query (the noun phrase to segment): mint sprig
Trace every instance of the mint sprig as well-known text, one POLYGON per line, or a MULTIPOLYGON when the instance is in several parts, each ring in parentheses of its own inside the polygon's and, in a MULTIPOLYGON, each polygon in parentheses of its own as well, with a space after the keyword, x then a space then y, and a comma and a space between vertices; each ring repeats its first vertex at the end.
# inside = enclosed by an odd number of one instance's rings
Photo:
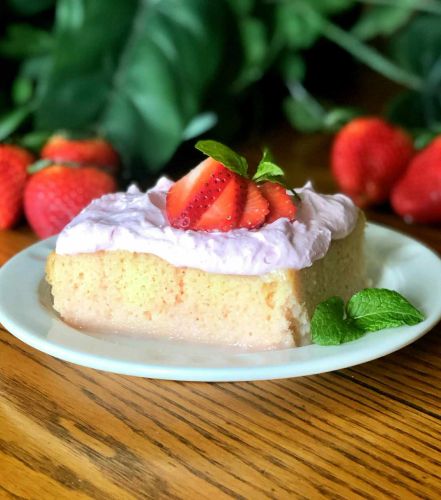
POLYGON ((295 190, 287 185, 284 176, 284 171, 274 162, 273 157, 269 149, 265 148, 263 152, 262 158, 259 163, 255 174, 252 179, 255 183, 271 182, 278 183, 290 192, 294 204, 298 206, 301 202, 301 198, 295 190))
POLYGON ((357 339, 367 333, 384 329, 416 324, 424 320, 424 315, 399 293, 388 289, 371 288, 362 290, 354 295, 349 301, 345 308, 343 300, 338 297, 332 297, 318 305, 311 320, 311 326, 312 342, 321 345, 337 345, 357 339))
POLYGON ((255 174, 252 179, 254 182, 259 183, 268 181, 272 182, 276 182, 280 184, 285 185, 284 178, 284 172, 275 162, 274 164, 273 158, 269 149, 265 148, 263 152, 263 156, 259 163, 255 174))
MULTIPOLYGON (((227 168, 245 178, 249 178, 247 161, 244 157, 237 153, 227 146, 219 142, 212 140, 201 140, 196 143, 195 147, 205 154, 220 162, 227 168)), ((261 159, 257 167, 256 172, 252 178, 255 183, 262 183, 268 181, 278 183, 286 187, 283 169, 275 163, 272 155, 269 149, 265 148, 261 159)))
MULTIPOLYGON (((212 158, 222 163, 227 168, 237 174, 247 179, 250 177, 248 173, 248 165, 247 161, 244 157, 237 153, 227 146, 219 142, 212 140, 201 140, 196 143, 195 148, 212 158)), ((257 184, 269 181, 277 183, 281 185, 290 191, 294 203, 298 206, 302 199, 293 189, 288 187, 285 181, 283 169, 276 164, 269 149, 265 147, 262 156, 252 180, 257 184)))
POLYGON ((347 341, 357 339, 365 333, 345 317, 344 302, 340 297, 331 297, 331 298, 319 304, 315 311, 311 321, 312 342, 322 345, 337 345, 347 341))
POLYGON ((227 146, 214 140, 201 140, 196 143, 195 148, 214 159, 222 163, 226 167, 235 173, 246 178, 248 177, 248 164, 246 159, 227 146))

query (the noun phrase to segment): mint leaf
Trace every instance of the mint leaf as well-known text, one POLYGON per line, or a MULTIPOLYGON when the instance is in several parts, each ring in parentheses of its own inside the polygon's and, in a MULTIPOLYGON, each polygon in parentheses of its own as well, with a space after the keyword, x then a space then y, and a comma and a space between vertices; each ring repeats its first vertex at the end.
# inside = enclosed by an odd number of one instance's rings
POLYGON ((337 345, 355 340, 367 333, 389 328, 416 324, 424 320, 424 315, 397 292, 391 290, 371 288, 362 290, 354 295, 349 301, 345 309, 343 300, 339 297, 332 297, 317 306, 311 321, 311 333, 313 342, 320 345, 337 345))
POLYGON ((345 343, 353 341, 358 339, 365 335, 367 332, 360 328, 355 324, 351 318, 346 318, 345 323, 347 327, 346 331, 345 331, 340 343, 342 344, 345 343))
POLYGON ((424 320, 423 314, 401 295, 395 291, 384 289, 364 289, 353 296, 348 303, 346 308, 347 314, 354 322, 358 327, 367 332, 377 331, 382 329, 402 326, 407 325, 414 325, 424 320))
POLYGON ((336 345, 353 340, 362 336, 365 332, 360 329, 349 320, 345 319, 345 314, 344 301, 339 297, 332 297, 327 300, 319 304, 315 310, 311 322, 311 327, 312 341, 317 344, 327 346, 332 345, 336 345))
POLYGON ((277 182, 283 185, 283 178, 284 172, 279 166, 272 162, 268 161, 261 161, 258 166, 255 174, 252 179, 257 183, 266 181, 277 182))
POLYGON ((256 172, 253 177, 252 180, 257 183, 267 182, 265 181, 275 182, 285 186, 284 178, 284 171, 274 161, 271 151, 266 147, 263 152, 262 158, 258 164, 256 172))
POLYGON ((270 162, 274 163, 275 161, 274 157, 270 149, 266 146, 265 146, 263 150, 262 159, 261 157, 260 163, 269 161, 270 162))
POLYGON ((201 140, 196 143, 195 147, 202 152, 214 159, 222 163, 227 168, 235 173, 248 178, 248 164, 246 159, 225 145, 213 140, 201 140))

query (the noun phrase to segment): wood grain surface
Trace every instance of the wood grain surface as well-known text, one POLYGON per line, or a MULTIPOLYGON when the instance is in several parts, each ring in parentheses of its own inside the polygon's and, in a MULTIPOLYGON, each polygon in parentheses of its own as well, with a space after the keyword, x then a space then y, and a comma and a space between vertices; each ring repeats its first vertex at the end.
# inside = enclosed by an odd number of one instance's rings
MULTIPOLYGON (((189 383, 145 379, 105 373, 63 362, 30 348, 4 330, 0 329, 0 498, 53 499, 225 498, 374 499, 441 499, 441 330, 439 325, 420 340, 396 353, 372 362, 332 373, 300 378, 242 383, 189 383)), ((297 185, 311 177, 320 190, 335 191, 326 163, 328 139, 321 136, 298 138, 285 128, 268 138, 278 159, 289 168, 289 179, 297 185)), ((368 218, 399 229, 420 239, 437 251, 441 251, 440 227, 408 226, 385 209, 368 213, 368 218)), ((0 264, 36 239, 28 229, 0 233, 0 264)))

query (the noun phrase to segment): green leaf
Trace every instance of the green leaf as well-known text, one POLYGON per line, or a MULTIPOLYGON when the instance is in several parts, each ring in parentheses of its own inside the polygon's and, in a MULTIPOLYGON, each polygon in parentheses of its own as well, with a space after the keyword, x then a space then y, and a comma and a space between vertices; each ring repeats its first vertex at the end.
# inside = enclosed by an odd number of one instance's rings
POLYGON ((362 336, 365 332, 358 328, 344 317, 345 313, 343 300, 339 297, 332 297, 317 306, 311 320, 311 329, 312 341, 316 344, 329 346, 330 345, 336 345, 353 340, 362 336))
POLYGON ((323 130, 324 126, 324 121, 326 113, 318 101, 309 94, 307 90, 298 82, 287 85, 290 91, 291 97, 284 100, 284 109, 287 116, 292 125, 298 130, 302 132, 307 133, 323 130))
POLYGON ((423 314, 419 311, 397 292, 391 290, 371 288, 363 290, 355 294, 349 301, 345 309, 343 300, 339 297, 333 297, 317 305, 311 320, 311 333, 313 342, 320 345, 336 345, 358 339, 366 333, 384 329, 409 325, 414 325, 424 320, 423 314))
POLYGON ((306 71, 306 66, 304 61, 302 57, 297 52, 290 51, 283 54, 280 59, 278 66, 281 74, 285 82, 289 83, 294 82, 302 81, 304 79, 306 71))
POLYGON ((421 76, 428 76, 432 69, 436 64, 440 56, 441 42, 440 17, 431 15, 416 15, 401 32, 395 37, 391 39, 390 50, 393 56, 398 63, 408 70, 412 71, 421 76))
POLYGON ((356 37, 362 40, 368 40, 380 35, 390 36, 396 31, 407 23, 407 22, 414 13, 414 9, 421 0, 401 0, 395 5, 376 5, 366 8, 357 22, 353 27, 351 31, 356 37))
POLYGON ((37 128, 44 130, 68 129, 79 130, 92 127, 111 141, 131 168, 131 177, 144 177, 146 171, 157 172, 171 157, 178 146, 196 124, 202 129, 211 123, 192 120, 203 113, 207 96, 215 96, 211 89, 222 81, 222 92, 235 76, 231 72, 236 65, 233 53, 240 54, 235 36, 237 28, 227 1, 209 2, 202 0, 163 0, 155 2, 140 0, 93 0, 58 0, 55 30, 55 48, 49 69, 39 80, 38 93, 40 99, 36 117, 37 128), (225 44, 225 34, 228 30, 230 43, 225 44), (222 79, 217 78, 222 70, 222 79))
POLYGON ((55 0, 7 0, 12 9, 21 15, 30 16, 37 14, 50 8, 55 4, 55 0))
POLYGON ((265 25, 261 20, 251 17, 247 17, 240 22, 240 33, 243 50, 243 59, 241 63, 241 68, 240 73, 234 85, 235 90, 240 90, 244 88, 262 77, 266 67, 269 48, 268 38, 265 25))
POLYGON ((259 163, 258 167, 253 179, 256 183, 259 183, 267 181, 281 183, 279 184, 284 184, 283 179, 284 173, 282 169, 276 164, 268 161, 264 161, 259 163))
MULTIPOLYGON (((407 91, 400 93, 389 102, 386 109, 386 115, 390 121, 409 129, 418 129, 427 128, 428 122, 425 115, 423 101, 423 97, 420 93, 407 91)), ((441 112, 439 116, 441 117, 441 112)))
POLYGON ((350 121, 356 117, 361 115, 363 113, 359 110, 354 108, 346 107, 336 107, 326 112, 326 113, 323 119, 323 125, 324 129, 328 132, 336 132, 346 124, 350 121))
POLYGON ((354 0, 314 0, 314 2, 308 2, 313 5, 315 9, 326 15, 332 15, 347 9, 356 3, 354 0))
POLYGON ((274 163, 272 155, 269 149, 265 147, 262 158, 259 163, 255 174, 252 179, 257 183, 266 182, 264 181, 276 182, 285 185, 283 177, 284 177, 284 170, 275 163, 274 163))
POLYGON ((265 146, 263 150, 262 157, 260 161, 261 162, 275 162, 274 157, 269 147, 265 146))
POLYGON ((323 36, 340 46, 360 61, 384 76, 410 89, 419 90, 423 87, 423 80, 416 74, 396 64, 378 51, 366 44, 350 33, 344 30, 337 25, 327 20, 323 19, 322 26, 322 32, 323 36))
POLYGON ((424 148, 430 144, 435 138, 441 134, 441 123, 438 130, 428 130, 426 129, 414 131, 414 145, 415 149, 420 150, 424 148))
POLYGON ((28 118, 33 110, 33 104, 28 104, 21 107, 13 109, 13 110, 1 116, 0 117, 0 141, 5 139, 18 129, 23 122, 28 118))
POLYGON ((115 74, 119 55, 130 29, 136 6, 133 1, 116 0, 111 4, 98 0, 93 2, 65 0, 58 0, 57 5, 55 27, 55 46, 36 116, 36 124, 39 129, 56 129, 60 128, 79 129, 94 123, 102 112, 109 96, 112 78, 115 74))
POLYGON ((290 49, 299 50, 303 50, 311 47, 320 35, 322 26, 321 17, 317 14, 315 7, 306 2, 280 2, 275 12, 276 32, 276 36, 280 38, 284 41, 284 45, 290 49))
POLYGON ((225 145, 213 140, 203 140, 197 142, 195 146, 196 148, 205 154, 222 163, 226 167, 232 171, 244 177, 247 177, 248 167, 246 159, 225 145))
POLYGON ((52 134, 52 132, 44 131, 32 131, 20 137, 18 142, 23 148, 30 149, 36 152, 39 152, 43 146, 47 141, 52 134))
POLYGON ((238 15, 245 15, 250 14, 253 9, 255 6, 256 0, 232 0, 231 2, 231 6, 235 11, 238 15))
POLYGON ((212 128, 216 125, 218 119, 216 114, 212 112, 206 112, 198 115, 192 119, 183 132, 183 139, 188 140, 192 139, 206 132, 212 128))
POLYGON ((371 332, 387 328, 397 327, 407 325, 414 325, 424 320, 424 315, 402 296, 397 292, 385 289, 365 289, 354 295, 347 304, 347 315, 352 318, 356 326, 365 331, 371 332))
POLYGON ((18 76, 14 81, 12 87, 12 97, 13 101, 16 106, 21 106, 27 103, 32 98, 33 94, 33 84, 32 80, 26 77, 22 76, 18 76))
POLYGON ((0 52, 5 56, 13 58, 23 58, 48 54, 53 49, 54 43, 52 35, 46 31, 27 24, 13 24, 8 27, 6 36, 0 43, 0 52))
POLYGON ((420 15, 414 17, 402 31, 391 40, 390 49, 393 56, 402 67, 420 76, 424 84, 418 94, 405 94, 392 104, 393 115, 403 123, 404 121, 418 127, 435 128, 441 123, 441 38, 440 22, 441 17, 432 15, 420 15))

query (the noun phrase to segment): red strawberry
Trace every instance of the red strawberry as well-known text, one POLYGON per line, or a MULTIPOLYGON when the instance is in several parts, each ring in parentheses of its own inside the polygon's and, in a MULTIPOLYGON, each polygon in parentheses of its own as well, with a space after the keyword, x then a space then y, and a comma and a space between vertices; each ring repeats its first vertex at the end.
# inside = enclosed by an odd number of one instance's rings
POLYGON ((119 163, 119 159, 118 155, 111 145, 103 139, 99 138, 76 140, 72 140, 60 135, 53 135, 48 141, 41 151, 41 158, 51 160, 55 162, 75 162, 84 165, 94 165, 100 167, 107 167, 111 173, 116 173, 119 163))
POLYGON ((296 212, 296 207, 292 200, 292 197, 288 195, 286 189, 278 183, 270 182, 266 182, 258 187, 269 204, 269 213, 265 220, 266 223, 270 223, 280 218, 287 218, 290 220, 294 219, 296 212))
POLYGON ((6 144, 0 144, 0 161, 5 161, 12 162, 18 165, 24 170, 28 169, 27 168, 34 160, 33 156, 29 152, 24 149, 17 146, 6 144))
POLYGON ((394 188, 392 192, 391 201, 392 206, 396 212, 407 220, 425 223, 437 222, 441 222, 441 137, 438 137, 412 159, 406 172, 394 188))
MULTIPOLYGON (((177 228, 186 229, 195 228, 195 225, 220 196, 230 183, 238 184, 240 178, 221 164, 211 158, 207 158, 182 178, 173 185, 167 194, 166 207, 167 216, 172 226, 177 228)), ((220 226, 224 226, 228 217, 233 217, 235 208, 230 207, 231 213, 225 213, 225 220, 219 221, 220 226)), ((232 197, 230 190, 235 192, 234 188, 230 188, 227 202, 230 204, 232 197)), ((207 216, 209 221, 212 218, 207 216)), ((211 229, 221 229, 216 227, 211 229)))
POLYGON ((75 168, 59 164, 54 164, 32 175, 26 186, 24 200, 25 214, 32 228, 41 239, 57 233, 94 199, 116 190, 115 180, 108 174, 93 167, 81 167, 75 168))
POLYGON ((15 146, 9 145, 0 145, 0 190, 1 194, 0 201, 0 229, 7 229, 13 227, 18 221, 22 214, 23 196, 27 175, 27 166, 33 162, 33 156, 25 150, 15 146))
POLYGON ((192 229, 209 231, 211 230, 228 231, 236 227, 242 214, 247 190, 246 183, 239 176, 233 175, 232 179, 228 182, 226 186, 210 207, 204 212, 196 222, 192 225, 192 229))
POLYGON ((341 190, 353 198, 359 206, 364 207, 386 201, 394 185, 405 170, 414 152, 411 139, 404 131, 379 118, 368 117, 354 119, 340 130, 334 141, 331 158, 332 170, 336 180, 341 190))
POLYGON ((245 181, 247 186, 247 190, 245 202, 242 215, 238 223, 238 227, 241 228, 254 229, 260 227, 264 223, 269 211, 269 204, 255 183, 251 181, 245 181))

